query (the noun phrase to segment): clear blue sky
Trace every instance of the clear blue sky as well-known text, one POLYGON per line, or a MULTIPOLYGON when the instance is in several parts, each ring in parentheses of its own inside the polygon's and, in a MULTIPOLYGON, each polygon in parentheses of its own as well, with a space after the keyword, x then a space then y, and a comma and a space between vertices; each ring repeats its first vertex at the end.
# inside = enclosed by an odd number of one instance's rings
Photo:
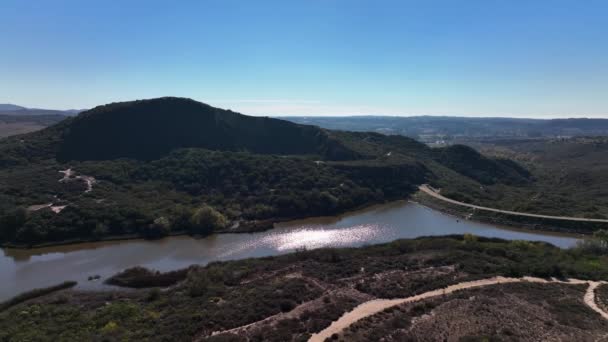
POLYGON ((455 1, 309 0, 119 1, 1 0, 0 8, 0 102, 47 108, 87 108, 110 102, 171 95, 189 97, 218 106, 256 115, 317 115, 374 114, 405 115, 428 114, 549 117, 580 116, 608 117, 608 1, 512 0, 455 1))

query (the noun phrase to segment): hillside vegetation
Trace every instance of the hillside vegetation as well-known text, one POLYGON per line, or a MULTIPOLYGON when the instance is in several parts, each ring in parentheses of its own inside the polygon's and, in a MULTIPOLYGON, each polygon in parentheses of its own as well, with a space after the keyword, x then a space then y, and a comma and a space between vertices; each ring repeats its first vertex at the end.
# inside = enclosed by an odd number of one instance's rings
POLYGON ((453 182, 471 187, 493 184, 526 184, 529 174, 514 162, 485 157, 467 147, 432 149, 408 137, 332 131, 271 118, 251 117, 181 98, 156 99, 112 104, 98 107, 43 130, 0 140, 0 242, 20 245, 100 239, 118 236, 136 236, 157 237, 178 233, 206 234, 216 231, 247 231, 271 227, 274 221, 299 217, 334 214, 379 202, 405 198, 424 182, 453 182))
MULTIPOLYGON (((578 138, 562 139, 503 140, 491 142, 470 141, 470 145, 480 150, 483 154, 495 158, 509 158, 526 167, 534 181, 525 187, 507 187, 503 186, 489 187, 483 190, 473 188, 470 193, 471 201, 498 206, 503 209, 546 214, 551 215, 574 216, 603 219, 608 218, 608 150, 608 137, 580 137, 578 138)), ((462 193, 461 189, 448 186, 450 193, 462 193)))
MULTIPOLYGON (((124 285, 150 289, 99 291, 64 290, 16 305, 0 313, 0 340, 14 341, 65 340, 179 341, 304 341, 359 304, 378 298, 403 298, 459 283, 496 276, 570 277, 589 280, 608 279, 608 261, 604 251, 598 255, 583 249, 563 250, 544 243, 487 239, 468 235, 395 241, 387 244, 348 249, 321 249, 274 257, 215 263, 203 267, 193 266, 186 270, 161 274, 138 268, 124 271, 111 279, 124 285)), ((358 322, 344 332, 343 340, 439 340, 446 336, 464 340, 597 340, 606 334, 608 322, 584 304, 585 285, 523 283, 503 284, 462 291, 392 308, 358 322)))
POLYGON ((351 152, 344 149, 324 131, 312 126, 298 125, 286 121, 260 117, 254 117, 216 108, 192 100, 176 98, 164 98, 160 99, 112 104, 95 108, 80 115, 67 124, 70 130, 64 130, 62 139, 57 156, 62 160, 104 160, 124 157, 138 159, 156 159, 177 148, 190 147, 197 147, 215 150, 243 151, 261 154, 279 154, 283 155, 304 154, 320 155, 329 159, 346 159, 354 157, 351 152), (111 139, 107 138, 110 131, 111 139))

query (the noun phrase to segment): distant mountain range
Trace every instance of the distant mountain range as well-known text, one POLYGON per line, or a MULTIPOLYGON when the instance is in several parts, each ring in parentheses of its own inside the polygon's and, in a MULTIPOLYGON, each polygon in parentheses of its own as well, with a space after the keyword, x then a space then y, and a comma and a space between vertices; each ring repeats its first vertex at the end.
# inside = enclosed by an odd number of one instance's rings
POLYGON ((11 104, 0 104, 0 111, 12 111, 23 110, 27 109, 27 108, 11 104))
POLYGON ((21 116, 42 115, 56 115, 73 116, 85 110, 69 109, 71 110, 54 110, 50 109, 30 108, 12 104, 0 104, 0 115, 17 115, 21 116))

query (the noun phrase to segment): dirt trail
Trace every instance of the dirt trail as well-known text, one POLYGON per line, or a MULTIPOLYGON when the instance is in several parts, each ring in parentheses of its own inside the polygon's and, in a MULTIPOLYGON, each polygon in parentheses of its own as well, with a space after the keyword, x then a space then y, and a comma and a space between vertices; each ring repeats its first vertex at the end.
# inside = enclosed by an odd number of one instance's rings
POLYGON ((76 172, 71 168, 67 168, 69 169, 57 171, 65 176, 58 181, 61 182, 67 182, 73 180, 81 180, 85 182, 87 189, 83 192, 87 193, 92 191, 93 189, 93 185, 97 182, 95 178, 91 176, 81 175, 76 175, 76 172))
POLYGON ((536 214, 503 210, 475 205, 462 202, 451 199, 443 196, 426 184, 422 184, 424 185, 419 186, 419 190, 437 199, 458 205, 476 209, 480 210, 487 211, 502 213, 512 215, 541 218, 572 221, 587 222, 593 222, 608 223, 608 219, 595 219, 576 217, 560 216, 556 216, 536 214))
POLYGON ((608 313, 602 310, 597 304, 595 300, 595 290, 598 286, 602 284, 602 282, 590 282, 587 290, 584 296, 584 301, 590 308, 598 313, 603 317, 608 320, 608 313))
MULTIPOLYGON (((304 276, 298 272, 292 272, 284 275, 285 278, 298 278, 309 283, 323 291, 323 295, 319 297, 300 304, 290 311, 286 312, 281 312, 258 321, 247 324, 243 326, 221 331, 212 332, 211 336, 222 334, 238 334, 246 332, 250 329, 262 326, 266 324, 271 325, 285 319, 296 319, 306 311, 313 311, 324 306, 323 298, 335 294, 342 292, 342 289, 333 288, 334 286, 324 283, 315 278, 304 276)), ((355 290, 350 290, 365 297, 366 298, 359 301, 362 302, 371 298, 371 296, 359 292, 355 290)), ((294 267, 287 267, 274 272, 271 276, 276 276, 276 272, 285 272, 294 267)), ((263 278, 255 278, 254 280, 250 280, 245 282, 241 282, 242 285, 254 281, 263 281, 263 278)), ((207 337, 206 335, 200 335, 193 340, 196 341, 200 341, 207 337)))
POLYGON ((605 282, 600 282, 571 279, 567 281, 551 280, 529 277, 517 278, 495 277, 486 279, 459 283, 442 289, 434 290, 410 297, 399 299, 377 299, 366 302, 356 307, 351 311, 346 313, 328 327, 320 332, 311 336, 308 342, 321 342, 340 332, 352 324, 364 318, 372 315, 394 306, 417 301, 424 299, 447 294, 460 290, 491 285, 508 283, 523 282, 546 283, 583 284, 590 284, 583 298, 585 304, 608 320, 608 314, 599 308, 595 302, 595 288, 605 282))

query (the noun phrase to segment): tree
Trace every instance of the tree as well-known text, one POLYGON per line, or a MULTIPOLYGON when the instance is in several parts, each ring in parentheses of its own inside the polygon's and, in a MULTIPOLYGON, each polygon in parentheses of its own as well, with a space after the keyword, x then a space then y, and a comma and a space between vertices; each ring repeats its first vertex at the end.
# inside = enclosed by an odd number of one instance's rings
POLYGON ((599 243, 601 247, 605 249, 608 248, 608 230, 602 229, 598 230, 593 233, 593 238, 599 243))
POLYGON ((92 234, 94 238, 99 239, 103 237, 108 234, 109 230, 106 224, 99 222, 97 222, 92 234))
POLYGON ((19 228, 23 226, 27 219, 27 213, 26 209, 22 208, 17 208, 13 210, 0 217, 0 240, 6 241, 11 240, 14 238, 19 228))
POLYGON ((226 228, 228 222, 226 218, 222 214, 212 207, 207 205, 203 205, 203 206, 195 210, 191 217, 190 222, 191 228, 193 233, 200 234, 208 234, 218 229, 226 228))
POLYGON ((161 216, 153 221, 147 228, 145 231, 145 235, 150 238, 158 238, 163 237, 169 235, 171 228, 171 223, 167 217, 161 216))

